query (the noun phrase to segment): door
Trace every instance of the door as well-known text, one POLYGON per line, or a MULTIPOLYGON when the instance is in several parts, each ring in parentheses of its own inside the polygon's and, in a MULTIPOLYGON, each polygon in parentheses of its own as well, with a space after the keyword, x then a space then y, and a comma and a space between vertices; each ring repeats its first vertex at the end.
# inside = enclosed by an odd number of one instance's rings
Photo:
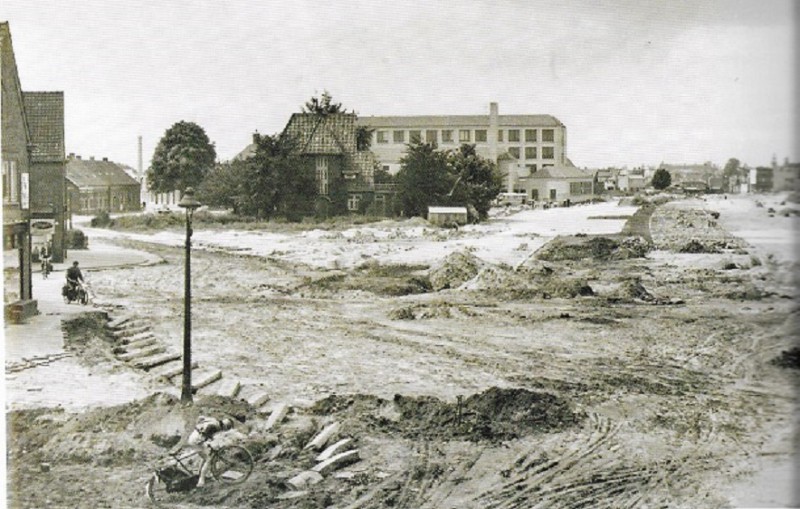
POLYGON ((550 189, 549 194, 550 199, 551 201, 555 201, 557 198, 557 190, 555 189, 550 189))

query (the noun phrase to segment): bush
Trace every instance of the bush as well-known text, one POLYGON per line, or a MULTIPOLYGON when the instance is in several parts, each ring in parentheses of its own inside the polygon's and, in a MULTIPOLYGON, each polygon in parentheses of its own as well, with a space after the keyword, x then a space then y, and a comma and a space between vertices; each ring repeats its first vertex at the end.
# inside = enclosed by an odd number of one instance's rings
POLYGON ((67 249, 88 249, 88 239, 82 230, 76 229, 72 229, 67 231, 66 238, 66 245, 67 249))
POLYGON ((113 226, 114 222, 107 211, 102 211, 97 215, 91 219, 91 223, 90 223, 92 227, 104 227, 113 226))

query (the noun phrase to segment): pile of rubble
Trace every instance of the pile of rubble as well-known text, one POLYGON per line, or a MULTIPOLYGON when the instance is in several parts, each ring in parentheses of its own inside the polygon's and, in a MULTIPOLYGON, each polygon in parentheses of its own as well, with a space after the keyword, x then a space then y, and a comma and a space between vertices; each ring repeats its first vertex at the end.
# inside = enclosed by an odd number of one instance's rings
POLYGON ((634 237, 614 238, 606 236, 563 236, 555 239, 542 248, 536 255, 538 259, 549 261, 577 261, 587 259, 591 259, 599 261, 622 260, 645 257, 651 248, 650 244, 642 237, 634 237))
POLYGON ((651 219, 651 234, 654 242, 658 249, 687 253, 719 253, 725 250, 740 250, 745 248, 746 244, 740 239, 731 235, 718 224, 719 212, 714 211, 691 209, 684 209, 668 205, 657 208, 651 219))

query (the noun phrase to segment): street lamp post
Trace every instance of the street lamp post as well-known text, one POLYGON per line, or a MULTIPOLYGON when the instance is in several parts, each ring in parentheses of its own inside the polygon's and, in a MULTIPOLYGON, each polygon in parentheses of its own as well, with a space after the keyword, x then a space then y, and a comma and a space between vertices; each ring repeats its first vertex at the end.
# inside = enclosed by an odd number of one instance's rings
POLYGON ((191 403, 193 399, 192 395, 191 374, 191 243, 192 229, 191 225, 193 212, 202 204, 194 198, 194 191, 192 187, 187 187, 182 198, 178 204, 178 206, 186 209, 186 230, 185 253, 185 287, 184 310, 183 366, 181 398, 181 403, 191 403))

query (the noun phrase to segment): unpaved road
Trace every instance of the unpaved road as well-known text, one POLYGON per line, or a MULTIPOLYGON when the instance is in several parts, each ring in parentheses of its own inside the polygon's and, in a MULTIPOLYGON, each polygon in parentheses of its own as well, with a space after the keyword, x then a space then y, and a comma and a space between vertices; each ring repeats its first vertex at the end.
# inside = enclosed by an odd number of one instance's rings
MULTIPOLYGON (((189 499, 190 506, 241 507, 463 507, 730 507, 729 487, 748 474, 777 431, 792 426, 797 373, 768 362, 790 347, 797 325, 793 288, 786 280, 796 262, 787 253, 769 258, 766 249, 730 235, 733 209, 724 210, 719 221, 710 220, 714 201, 690 201, 659 206, 649 221, 658 249, 641 258, 608 259, 587 247, 584 260, 538 261, 531 253, 544 243, 536 232, 507 234, 510 222, 492 226, 510 238, 499 243, 504 256, 479 256, 491 246, 479 231, 419 234, 395 224, 391 230, 401 241, 376 233, 353 237, 348 233, 284 240, 281 250, 235 252, 221 242, 193 254, 193 357, 247 383, 263 383, 273 399, 299 406, 278 441, 294 440, 311 413, 321 422, 335 414, 349 423, 347 433, 358 437, 363 460, 347 479, 328 478, 307 496, 281 501, 277 484, 305 461, 299 452, 284 464, 267 462, 243 489, 218 495, 201 494, 189 499), (542 419, 553 426, 524 428, 515 436, 474 434, 488 423, 515 422, 473 414, 468 436, 448 420, 433 433, 408 431, 426 421, 423 409, 405 414, 401 398, 434 397, 446 412, 459 396, 471 397, 493 387, 522 389, 564 400, 574 418, 542 419), (494 265, 466 285, 435 291, 404 294, 437 260, 430 249, 414 250, 420 237, 439 252, 448 243, 494 265), (318 414, 300 407, 333 395, 360 395, 340 409, 335 405, 318 414), (728 242, 719 253, 675 253, 692 239, 728 242), (591 287, 594 294, 563 297, 582 285, 591 287), (384 398, 384 403, 357 404, 365 396, 384 398), (530 282, 524 289, 514 286, 522 279, 530 282)), ((56 456, 71 466, 45 476, 24 474, 14 486, 19 507, 35 507, 44 501, 36 492, 46 480, 54 490, 48 505, 99 507, 137 506, 141 501, 134 494, 156 449, 146 435, 124 441, 141 452, 99 463, 77 453, 90 445, 65 446, 70 417, 44 418, 53 438, 43 439, 37 456, 28 459, 14 443, 12 465, 23 473, 56 456), (84 493, 65 486, 80 472, 86 477, 84 493)), ((150 320, 156 333, 177 351, 182 331, 183 253, 168 241, 152 244, 139 237, 117 242, 154 251, 166 259, 166 264, 91 274, 98 303, 114 313, 123 308, 150 320)), ((102 425, 85 439, 96 448, 105 433, 134 434, 129 410, 121 410, 111 432, 102 425)), ((763 206, 747 219, 785 236, 785 217, 770 217, 763 206)), ((36 422, 24 413, 17 435, 35 434, 36 422)), ((784 439, 777 454, 787 459, 792 443, 784 439)))

